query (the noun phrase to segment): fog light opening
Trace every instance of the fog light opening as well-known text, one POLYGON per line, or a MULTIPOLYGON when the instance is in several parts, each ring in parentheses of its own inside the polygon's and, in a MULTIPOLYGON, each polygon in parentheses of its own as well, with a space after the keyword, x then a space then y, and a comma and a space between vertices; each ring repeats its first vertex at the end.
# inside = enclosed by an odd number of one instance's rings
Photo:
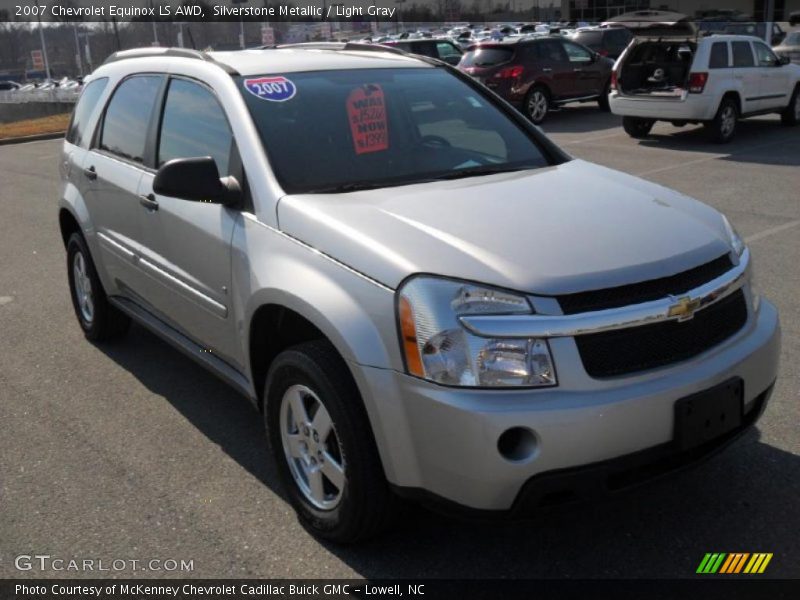
POLYGON ((526 461, 531 459, 536 455, 538 448, 538 443, 536 435, 532 430, 521 427, 514 427, 505 431, 498 439, 497 445, 499 453, 507 460, 515 462, 526 461))

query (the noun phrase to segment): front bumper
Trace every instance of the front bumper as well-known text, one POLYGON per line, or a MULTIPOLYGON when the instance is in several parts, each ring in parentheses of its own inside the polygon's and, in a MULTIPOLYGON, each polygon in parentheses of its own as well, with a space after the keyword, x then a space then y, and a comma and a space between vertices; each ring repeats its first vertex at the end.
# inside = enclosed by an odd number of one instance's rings
POLYGON ((559 338, 550 341, 559 377, 559 387, 539 390, 482 390, 447 388, 389 370, 358 366, 354 371, 366 402, 387 477, 396 488, 419 491, 473 509, 485 511, 507 511, 523 502, 523 496, 538 497, 547 484, 538 484, 554 474, 641 453, 655 461, 669 456, 673 434, 675 401, 737 376, 744 380, 745 424, 751 423, 762 408, 777 373, 780 344, 780 332, 777 311, 768 301, 762 301, 758 312, 752 313, 742 330, 718 346, 686 362, 636 375, 602 380, 591 379, 584 371, 573 338, 559 338), (535 432, 536 448, 530 457, 515 462, 504 458, 498 450, 498 439, 511 427, 524 427, 535 432))

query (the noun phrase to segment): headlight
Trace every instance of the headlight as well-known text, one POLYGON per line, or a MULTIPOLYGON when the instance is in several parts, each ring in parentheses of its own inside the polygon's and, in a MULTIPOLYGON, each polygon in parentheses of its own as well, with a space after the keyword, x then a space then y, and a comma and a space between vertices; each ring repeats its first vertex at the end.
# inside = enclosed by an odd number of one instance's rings
POLYGON ((737 256, 741 256, 746 247, 745 243, 736 231, 727 218, 723 215, 722 219, 732 248, 737 255, 737 256))
POLYGON ((459 316, 481 314, 532 314, 532 308, 524 296, 475 284, 427 276, 417 276, 407 281, 398 292, 398 317, 402 346, 408 373, 444 385, 482 387, 533 387, 557 385, 555 372, 547 341, 540 339, 499 339, 479 337, 468 332, 459 321, 459 316))

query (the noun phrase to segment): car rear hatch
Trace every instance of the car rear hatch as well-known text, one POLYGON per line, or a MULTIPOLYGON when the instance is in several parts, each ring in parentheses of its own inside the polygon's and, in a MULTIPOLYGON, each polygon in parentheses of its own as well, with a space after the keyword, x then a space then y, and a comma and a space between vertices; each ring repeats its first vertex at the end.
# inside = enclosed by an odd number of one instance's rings
POLYGON ((673 100, 681 100, 686 98, 687 93, 698 93, 703 91, 706 81, 703 77, 706 73, 692 73, 692 67, 697 47, 696 37, 686 35, 658 36, 646 35, 642 29, 636 33, 636 37, 615 66, 613 78, 613 85, 620 94, 644 99, 673 100))
POLYGON ((459 65, 460 69, 484 83, 488 81, 512 63, 515 55, 515 46, 507 43, 483 43, 478 45, 470 47, 463 56, 459 65))

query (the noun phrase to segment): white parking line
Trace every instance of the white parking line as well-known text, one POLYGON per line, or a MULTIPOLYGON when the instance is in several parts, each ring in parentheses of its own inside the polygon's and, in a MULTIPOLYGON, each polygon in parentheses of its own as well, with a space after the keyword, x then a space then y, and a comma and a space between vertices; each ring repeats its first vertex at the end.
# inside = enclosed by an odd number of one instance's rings
POLYGON ((765 230, 746 237, 744 241, 748 244, 767 237, 795 227, 800 225, 800 218, 765 230))
POLYGON ((568 142, 561 142, 561 145, 581 144, 586 143, 591 143, 597 141, 621 136, 626 134, 619 132, 617 133, 609 134, 605 135, 592 137, 583 139, 567 141, 568 142))

